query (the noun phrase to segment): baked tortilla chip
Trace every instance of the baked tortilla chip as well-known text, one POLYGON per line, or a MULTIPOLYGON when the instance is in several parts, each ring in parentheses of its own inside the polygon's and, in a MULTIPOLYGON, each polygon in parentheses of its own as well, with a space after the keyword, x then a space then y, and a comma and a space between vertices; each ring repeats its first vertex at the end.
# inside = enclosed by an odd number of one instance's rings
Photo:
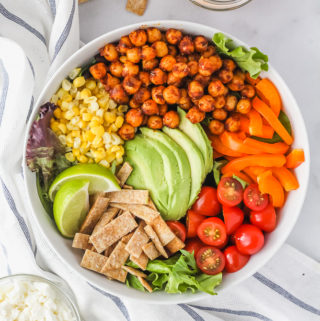
POLYGON ((153 242, 156 248, 160 253, 160 254, 166 258, 168 258, 168 256, 157 234, 150 225, 146 225, 144 228, 147 234, 153 242))
POLYGON ((122 187, 125 183, 133 170, 133 169, 129 163, 127 162, 125 162, 120 169, 116 175, 119 180, 119 185, 122 187))
POLYGON ((172 254, 173 254, 185 247, 185 245, 180 238, 176 237, 173 240, 167 244, 166 247, 170 252, 172 254))
POLYGON ((131 12, 141 16, 144 14, 147 4, 148 0, 127 0, 126 9, 131 12))
POLYGON ((153 291, 153 290, 149 283, 143 278, 139 276, 138 275, 138 279, 140 282, 144 287, 144 288, 148 290, 148 292, 152 293, 153 291))
POLYGON ((148 205, 148 207, 152 208, 154 211, 158 211, 154 203, 151 198, 149 198, 148 205))
POLYGON ((125 212, 119 216, 102 228, 95 234, 91 235, 90 240, 96 249, 98 253, 103 252, 106 248, 110 246, 137 227, 137 224, 135 220, 129 212, 125 212))
POLYGON ((133 275, 139 277, 139 276, 145 278, 147 277, 147 275, 140 271, 134 268, 128 266, 124 266, 121 268, 133 275))
POLYGON ((122 269, 117 269, 115 270, 107 270, 105 274, 104 272, 104 275, 107 276, 107 278, 113 280, 117 280, 123 283, 125 282, 127 275, 127 271, 126 271, 122 269))
POLYGON ((154 230, 157 234, 163 246, 164 245, 165 246, 166 245, 175 238, 175 234, 174 234, 160 215, 156 217, 155 218, 150 225, 151 225, 154 230))
POLYGON ((125 263, 129 257, 129 253, 125 250, 126 244, 121 241, 120 241, 111 253, 106 263, 102 269, 102 273, 106 273, 107 270, 113 270, 121 268, 125 263))
POLYGON ((92 246, 89 242, 89 239, 90 235, 81 233, 76 233, 73 240, 72 247, 74 248, 86 250, 86 249, 91 250, 92 246))
POLYGON ((148 243, 149 238, 147 234, 145 233, 143 223, 140 223, 138 227, 134 232, 134 233, 131 238, 128 242, 125 248, 127 252, 136 257, 138 257, 141 255, 143 246, 148 243))
POLYGON ((103 267, 106 263, 107 261, 107 257, 104 256, 95 252, 88 250, 86 250, 81 262, 80 265, 85 268, 96 272, 101 273, 101 271, 103 267))
POLYGON ((132 236, 133 236, 134 232, 132 232, 128 234, 123 237, 122 237, 121 241, 125 243, 126 245, 128 243, 132 236))
POLYGON ((134 188, 130 185, 124 184, 122 188, 124 189, 128 189, 132 190, 134 188))
POLYGON ((149 192, 146 190, 136 190, 125 189, 118 191, 114 191, 106 193, 107 196, 110 200, 110 202, 115 203, 139 204, 148 204, 149 196, 149 192))
POLYGON ((142 249, 143 251, 147 256, 150 260, 153 260, 160 256, 160 254, 156 247, 155 246, 152 242, 149 242, 149 243, 143 246, 142 249))
POLYGON ((86 217, 80 229, 80 233, 89 234, 91 234, 94 228, 103 214, 107 208, 109 203, 109 199, 103 196, 99 196, 94 203, 86 217))
POLYGON ((143 270, 145 270, 147 266, 149 260, 147 256, 143 253, 141 253, 141 254, 138 258, 131 255, 130 258, 131 261, 137 265, 143 270))
POLYGON ((120 209, 114 208, 108 208, 102 215, 100 219, 94 228, 92 234, 94 234, 96 233, 102 228, 106 225, 118 214, 119 210, 120 209))

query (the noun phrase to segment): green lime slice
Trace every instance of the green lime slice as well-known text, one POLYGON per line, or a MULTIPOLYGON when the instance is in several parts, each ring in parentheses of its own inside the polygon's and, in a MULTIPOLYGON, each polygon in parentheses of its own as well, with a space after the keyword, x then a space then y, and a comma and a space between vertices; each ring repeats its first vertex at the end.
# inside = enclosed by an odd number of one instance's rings
POLYGON ((59 174, 54 180, 50 187, 49 192, 49 198, 53 201, 57 192, 64 183, 71 180, 78 179, 85 179, 90 182, 89 187, 89 194, 93 194, 99 192, 107 192, 111 191, 120 190, 120 187, 113 173, 108 169, 98 164, 79 164, 74 166, 70 167, 59 174))
POLYGON ((79 179, 74 180, 65 182, 60 188, 56 194, 55 199, 53 204, 53 208, 54 218, 57 226, 62 235, 66 237, 71 238, 78 232, 88 212, 89 208, 89 196, 88 189, 90 184, 89 180, 79 179))

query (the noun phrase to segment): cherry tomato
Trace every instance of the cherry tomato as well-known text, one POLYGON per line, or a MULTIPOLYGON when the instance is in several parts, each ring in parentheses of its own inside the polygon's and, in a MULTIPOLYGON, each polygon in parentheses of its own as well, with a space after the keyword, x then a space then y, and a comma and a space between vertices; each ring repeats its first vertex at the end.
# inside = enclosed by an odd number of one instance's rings
POLYGON ((206 216, 214 216, 218 215, 221 209, 220 203, 219 202, 217 198, 217 191, 215 188, 207 186, 203 186, 198 196, 198 197, 197 201, 193 204, 192 209, 193 210, 198 214, 206 216))
POLYGON ((266 208, 261 211, 251 211, 250 216, 250 223, 258 227, 262 230, 266 232, 271 232, 275 229, 276 225, 276 213, 274 208, 270 203, 266 208))
POLYGON ((167 224, 171 230, 178 238, 184 242, 186 238, 186 228, 181 222, 177 221, 166 221, 167 224))
POLYGON ((198 215, 195 211, 191 210, 188 210, 186 220, 187 234, 187 238, 191 238, 197 236, 197 229, 200 224, 206 217, 202 215, 198 215))
POLYGON ((243 198, 243 189, 241 183, 237 180, 231 177, 223 177, 220 181, 217 188, 217 195, 219 202, 223 205, 230 206, 230 207, 238 205, 242 200, 243 198))
POLYGON ((185 250, 191 253, 194 252, 194 256, 196 256, 201 247, 207 246, 205 244, 201 242, 198 238, 194 238, 189 240, 188 240, 184 249, 185 250))
POLYGON ((225 265, 225 258, 222 252, 218 249, 214 247, 208 246, 206 246, 201 248, 198 252, 196 256, 196 261, 197 265, 203 273, 211 275, 214 275, 220 272, 224 269, 225 265))
POLYGON ((229 235, 234 233, 241 225, 244 219, 244 215, 243 211, 239 208, 237 207, 233 207, 223 206, 223 215, 227 233, 229 235))
POLYGON ((245 255, 240 253, 237 248, 236 246, 228 246, 224 251, 225 260, 226 260, 225 266, 225 270, 230 273, 236 272, 237 271, 244 267, 247 263, 250 257, 249 255, 245 255))
POLYGON ((247 224, 245 224, 239 227, 235 233, 234 237, 236 246, 240 253, 248 255, 251 255, 256 253, 263 247, 264 243, 264 236, 261 230, 257 227, 253 225, 247 224))
POLYGON ((260 192, 257 184, 252 184, 248 186, 247 186, 244 192, 244 202, 246 206, 250 209, 254 211, 261 211, 266 208, 269 202, 269 199, 267 194, 261 194, 261 192, 260 192))
POLYGON ((198 227, 197 232, 199 239, 206 244, 214 246, 221 246, 225 244, 227 237, 226 228, 224 223, 220 218, 214 217, 213 217, 205 219, 198 227))

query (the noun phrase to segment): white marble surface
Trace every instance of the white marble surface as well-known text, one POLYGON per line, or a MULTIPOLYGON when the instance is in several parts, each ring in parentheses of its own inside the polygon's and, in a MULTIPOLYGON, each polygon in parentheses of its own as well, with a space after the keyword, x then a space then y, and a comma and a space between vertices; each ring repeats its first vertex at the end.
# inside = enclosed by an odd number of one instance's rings
POLYGON ((289 86, 298 102, 305 120, 311 145, 311 174, 308 192, 302 212, 296 225, 288 240, 289 243, 320 262, 320 212, 319 208, 320 192, 320 79, 320 0, 303 1, 299 0, 254 0, 247 5, 234 11, 218 12, 206 10, 196 6, 187 0, 150 0, 144 16, 140 17, 125 11, 125 0, 90 0, 80 6, 81 41, 87 42, 108 31, 128 24, 150 20, 171 19, 186 20, 205 24, 230 33, 267 53, 273 66, 277 69, 289 86))

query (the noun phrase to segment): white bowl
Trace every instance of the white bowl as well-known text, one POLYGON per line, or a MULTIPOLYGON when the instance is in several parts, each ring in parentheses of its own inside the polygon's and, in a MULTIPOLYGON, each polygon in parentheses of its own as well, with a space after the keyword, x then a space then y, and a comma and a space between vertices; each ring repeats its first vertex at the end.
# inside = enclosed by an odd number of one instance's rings
MULTIPOLYGON (((269 72, 261 74, 263 77, 267 76, 275 83, 281 94, 284 108, 293 125, 294 141, 293 147, 304 148, 306 161, 294 171, 300 183, 300 188, 289 193, 285 206, 281 209, 277 228, 271 233, 267 235, 265 245, 260 252, 252 256, 247 265, 238 272, 224 275, 223 282, 216 291, 220 292, 229 288, 251 276, 268 262, 285 241, 292 229, 298 217, 304 201, 308 183, 310 162, 309 145, 307 134, 304 122, 298 106, 291 92, 283 80, 269 63, 269 72)), ((32 221, 35 221, 46 240, 58 257, 84 280, 103 290, 119 296, 151 303, 164 304, 170 304, 195 301, 208 296, 204 293, 168 294, 164 292, 156 292, 152 294, 141 292, 114 281, 109 280, 98 274, 80 267, 81 251, 72 249, 70 240, 63 238, 56 229, 55 224, 45 211, 41 204, 37 193, 35 174, 29 171, 24 160, 23 167, 28 200, 30 204, 32 221)), ((142 26, 153 26, 161 28, 176 28, 190 34, 197 35, 201 34, 211 39, 213 34, 221 31, 214 28, 199 24, 183 21, 154 21, 129 25, 107 33, 90 42, 75 53, 58 69, 45 86, 36 104, 28 124, 25 140, 25 148, 30 127, 38 112, 39 107, 50 99, 59 87, 61 82, 71 70, 88 62, 98 51, 106 43, 118 41, 121 37, 142 26)), ((249 47, 231 35, 226 34, 237 43, 249 47)))

